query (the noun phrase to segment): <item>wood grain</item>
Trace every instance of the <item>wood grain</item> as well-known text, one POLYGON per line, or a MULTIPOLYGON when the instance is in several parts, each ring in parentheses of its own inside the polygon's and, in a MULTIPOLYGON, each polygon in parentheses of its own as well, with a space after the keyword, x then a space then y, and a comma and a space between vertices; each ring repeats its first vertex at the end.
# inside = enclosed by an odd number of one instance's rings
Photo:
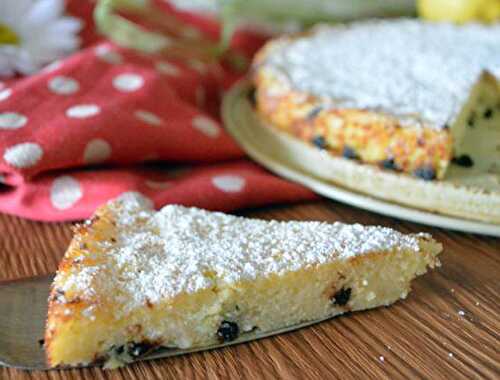
MULTIPOLYGON (((308 328, 255 342, 213 351, 136 364, 114 371, 93 369, 40 372, 28 372, 0 367, 0 379, 93 379, 246 378, 326 379, 333 378, 482 378, 491 379, 500 378, 500 239, 436 229, 381 216, 329 201, 245 211, 240 214, 264 218, 355 222, 385 225, 404 232, 427 231, 444 244, 445 249, 441 257, 442 267, 414 281, 413 291, 407 299, 390 307, 346 315, 308 328)), ((71 237, 70 223, 36 223, 5 215, 0 215, 0 280, 50 273, 54 271, 71 237)))

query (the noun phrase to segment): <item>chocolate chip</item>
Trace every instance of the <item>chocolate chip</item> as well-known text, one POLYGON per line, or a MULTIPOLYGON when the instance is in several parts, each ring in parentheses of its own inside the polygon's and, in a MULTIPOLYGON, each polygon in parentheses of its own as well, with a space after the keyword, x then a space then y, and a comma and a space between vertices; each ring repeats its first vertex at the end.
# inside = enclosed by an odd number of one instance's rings
POLYGON ((256 91, 255 87, 253 87, 249 90, 248 95, 248 99, 252 106, 253 107, 257 106, 256 105, 256 91))
POLYGON ((239 329, 238 325, 234 322, 223 320, 225 321, 222 321, 217 331, 217 335, 219 340, 221 343, 235 340, 238 337, 239 333, 239 329))
POLYGON ((355 150, 353 148, 346 146, 344 146, 342 154, 343 157, 349 159, 358 159, 358 157, 355 150))
POLYGON ((334 305, 343 306, 347 304, 350 298, 352 290, 351 288, 342 288, 334 294, 332 298, 333 303, 334 305))
POLYGON ((154 346, 148 343, 128 343, 127 346, 127 351, 129 355, 135 358, 143 355, 150 351, 154 346))
POLYGON ((125 350, 124 346, 122 346, 124 345, 120 346, 116 348, 115 347, 115 352, 120 355, 121 353, 122 355, 125 350))
POLYGON ((308 114, 306 117, 308 120, 312 120, 313 119, 322 111, 322 107, 318 106, 318 107, 313 108, 308 114))
POLYGON ((474 128, 475 126, 475 115, 473 112, 469 117, 467 121, 467 125, 471 128, 474 128))
POLYGON ((65 300, 64 295, 65 297, 65 293, 62 289, 58 288, 57 288, 54 293, 52 297, 51 295, 51 300, 55 302, 64 302, 65 300))
POLYGON ((483 117, 486 119, 490 119, 493 115, 493 109, 491 108, 487 108, 484 112, 483 117))
POLYGON ((423 167, 422 167, 415 170, 414 173, 415 176, 427 181, 433 180, 436 178, 436 174, 435 170, 431 167, 427 166, 423 167))
POLYGON ((315 146, 321 149, 326 149, 327 145, 325 138, 322 136, 315 136, 311 141, 315 146))
POLYGON ((392 170, 397 170, 399 169, 396 164, 393 158, 390 158, 380 161, 380 166, 385 169, 392 170))
POLYGON ((475 164, 474 163, 470 156, 465 154, 463 155, 458 156, 460 157, 454 157, 452 160, 452 162, 460 166, 465 167, 471 167, 475 164))
POLYGON ((117 355, 122 355, 125 353, 132 358, 136 358, 144 355, 152 350, 156 345, 144 342, 140 343, 129 342, 128 344, 118 346, 114 346, 110 349, 117 355))

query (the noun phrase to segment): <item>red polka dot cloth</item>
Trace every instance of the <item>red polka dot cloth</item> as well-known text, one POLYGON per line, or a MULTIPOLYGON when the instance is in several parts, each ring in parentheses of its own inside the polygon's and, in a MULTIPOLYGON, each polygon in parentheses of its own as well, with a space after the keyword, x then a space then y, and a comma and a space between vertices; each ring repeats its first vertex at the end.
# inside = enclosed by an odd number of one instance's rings
MULTIPOLYGON (((164 55, 148 55, 119 47, 98 35, 92 22, 93 1, 75 0, 68 2, 68 12, 85 21, 85 27, 81 33, 82 48, 71 56, 51 64, 35 75, 4 80, 0 84, 0 211, 36 220, 52 221, 75 220, 89 217, 98 205, 125 192, 136 191, 148 196, 157 206, 174 203, 224 211, 279 202, 290 202, 315 197, 308 190, 277 177, 245 158, 242 151, 225 131, 218 117, 221 93, 239 76, 223 64, 207 63, 181 54, 167 59, 164 55)), ((174 16, 192 34, 201 33, 204 38, 217 39, 218 27, 213 21, 173 10, 167 3, 161 3, 161 10, 170 18, 174 16)), ((250 57, 264 39, 260 37, 239 32, 231 48, 250 57)))

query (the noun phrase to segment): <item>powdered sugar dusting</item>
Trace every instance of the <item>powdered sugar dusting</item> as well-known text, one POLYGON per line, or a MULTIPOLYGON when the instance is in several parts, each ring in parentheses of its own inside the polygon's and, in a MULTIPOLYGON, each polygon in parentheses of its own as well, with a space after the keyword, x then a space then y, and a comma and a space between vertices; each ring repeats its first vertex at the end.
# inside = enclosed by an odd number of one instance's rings
POLYGON ((63 289, 78 289, 82 294, 103 293, 113 294, 114 301, 122 304, 122 312, 127 312, 148 303, 156 303, 162 300, 185 292, 189 293, 223 284, 230 284, 273 274, 280 275, 306 267, 341 260, 376 251, 407 250, 418 252, 419 248, 418 236, 404 235, 388 228, 314 222, 285 222, 256 220, 175 205, 170 205, 155 213, 147 199, 136 193, 128 193, 109 205, 115 216, 119 233, 112 244, 101 242, 102 253, 94 266, 75 271, 64 282, 63 289))
POLYGON ((439 128, 454 121, 468 97, 472 87, 485 69, 500 78, 500 25, 488 26, 473 24, 462 26, 403 19, 392 21, 374 21, 354 23, 346 26, 320 27, 311 35, 293 40, 287 44, 279 40, 265 64, 286 74, 293 86, 302 91, 333 100, 336 106, 348 108, 358 108, 389 112, 404 118, 420 116, 426 124, 439 128))
POLYGON ((69 270, 73 272, 71 274, 60 288, 64 292, 76 292, 84 290, 87 295, 91 295, 95 294, 93 284, 93 279, 96 274, 99 270, 99 268, 94 266, 90 266, 76 270, 72 268, 69 270))

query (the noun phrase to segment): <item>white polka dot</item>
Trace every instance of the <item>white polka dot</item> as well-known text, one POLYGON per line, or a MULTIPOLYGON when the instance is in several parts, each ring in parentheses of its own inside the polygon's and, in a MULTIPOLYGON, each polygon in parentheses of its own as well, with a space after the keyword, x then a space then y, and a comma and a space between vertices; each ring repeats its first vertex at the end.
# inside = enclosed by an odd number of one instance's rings
POLYGON ((146 186, 147 186, 152 189, 156 189, 158 190, 165 189, 171 186, 172 185, 171 182, 163 182, 150 180, 146 180, 145 182, 146 186))
POLYGON ((21 114, 13 112, 3 112, 5 113, 0 113, 0 129, 17 129, 22 127, 27 123, 28 119, 27 117, 21 114))
POLYGON ((118 90, 124 92, 132 92, 137 90, 141 88, 144 84, 144 80, 142 76, 136 74, 130 73, 125 73, 117 76, 113 79, 113 86, 118 90))
POLYGON ((71 207, 82 197, 83 193, 80 185, 77 180, 70 176, 62 176, 55 179, 52 184, 50 192, 50 199, 53 207, 59 210, 65 210, 71 207))
POLYGON ((81 104, 79 105, 73 106, 67 109, 66 111, 66 115, 71 118, 86 118, 91 117, 96 115, 100 112, 100 108, 96 105, 94 104, 81 104))
POLYGON ((61 95, 69 95, 74 93, 78 91, 80 87, 78 82, 70 77, 62 76, 57 76, 51 79, 50 79, 48 83, 48 87, 53 93, 61 95))
POLYGON ((3 101, 10 97, 12 93, 12 90, 8 88, 7 89, 1 90, 0 93, 0 101, 3 101))
POLYGON ((4 155, 4 160, 9 164, 14 167, 19 168, 27 168, 36 165, 43 155, 43 151, 39 144, 33 143, 22 143, 13 146, 5 150, 4 155))
POLYGON ((163 120, 159 117, 153 113, 148 111, 142 110, 136 110, 134 113, 135 117, 140 120, 147 124, 154 126, 160 126, 163 124, 163 120))
POLYGON ((180 72, 179 68, 176 66, 166 61, 160 61, 156 63, 155 67, 157 71, 161 74, 163 74, 171 76, 179 76, 180 72))
POLYGON ((244 188, 246 183, 245 179, 239 176, 231 175, 221 175, 212 178, 212 182, 215 187, 225 192, 232 193, 240 192, 244 188))
POLYGON ((192 124, 193 128, 194 128, 211 138, 217 138, 220 133, 220 128, 218 123, 207 117, 199 115, 192 119, 192 124))
POLYGON ((83 161, 88 164, 93 164, 102 162, 106 160, 111 156, 112 150, 110 145, 107 141, 97 138, 92 140, 87 144, 85 148, 83 157, 83 161))
POLYGON ((98 58, 107 63, 112 64, 120 64, 123 62, 123 58, 120 53, 119 53, 115 51, 111 50, 110 46, 105 45, 101 45, 95 48, 95 53, 98 58))
POLYGON ((62 62, 60 61, 55 61, 45 66, 42 70, 42 72, 49 73, 47 72, 52 72, 59 69, 62 65, 62 62))

